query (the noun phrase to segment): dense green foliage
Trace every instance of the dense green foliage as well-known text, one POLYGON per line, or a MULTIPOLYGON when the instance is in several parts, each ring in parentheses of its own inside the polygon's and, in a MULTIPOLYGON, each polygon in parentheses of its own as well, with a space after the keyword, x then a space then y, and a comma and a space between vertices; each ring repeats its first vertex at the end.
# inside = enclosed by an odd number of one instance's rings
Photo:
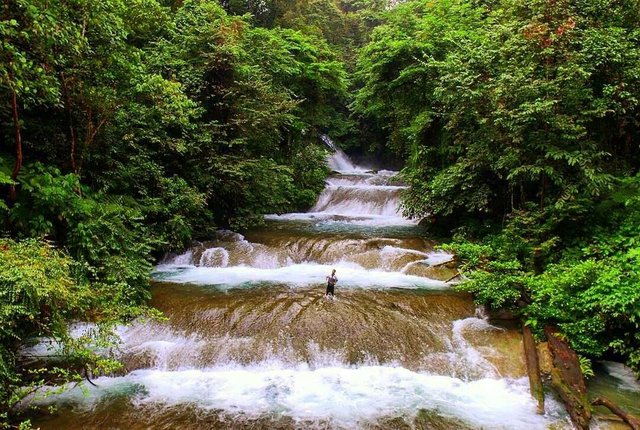
POLYGON ((407 2, 394 13, 387 24, 376 29, 372 42, 362 52, 359 72, 364 85, 357 95, 355 110, 377 123, 384 140, 394 149, 407 155, 409 163, 404 175, 413 188, 407 197, 406 209, 409 214, 460 217, 498 217, 536 201, 541 207, 554 205, 560 210, 568 210, 576 199, 597 197, 610 188, 613 173, 625 173, 639 162, 633 142, 638 138, 637 118, 640 88, 639 8, 637 2, 536 2, 524 4, 506 1, 496 5, 475 6, 472 2, 452 0, 427 4, 423 2, 407 2))
POLYGON ((531 327, 558 324, 574 347, 587 357, 618 355, 640 373, 640 293, 638 273, 637 181, 640 128, 640 4, 636 1, 535 1, 531 2, 442 0, 435 2, 409 1, 395 9, 373 33, 371 42, 362 50, 357 73, 361 84, 353 109, 375 130, 373 144, 404 155, 408 162, 403 174, 411 189, 405 194, 404 207, 408 215, 429 218, 434 228, 459 234, 452 248, 459 254, 470 281, 461 287, 475 293, 479 302, 517 310, 531 327))
POLYGON ((541 223, 542 217, 528 213, 514 213, 503 231, 487 236, 479 243, 472 243, 460 237, 447 247, 459 255, 463 262, 462 270, 471 278, 460 287, 474 293, 479 301, 497 309, 506 308, 515 309, 528 325, 540 333, 545 324, 558 325, 578 352, 586 357, 600 358, 612 355, 622 357, 637 373, 640 368, 640 244, 640 176, 623 182, 608 198, 590 206, 591 212, 580 221, 590 226, 583 234, 572 237, 561 237, 561 229, 552 223, 541 223), (565 240, 566 244, 560 248, 557 243, 565 240))
MULTIPOLYGON (((392 8, 395 0, 219 0, 229 14, 242 15, 250 14, 250 21, 256 25, 267 28, 275 28, 279 27, 293 29, 326 40, 329 46, 340 55, 340 59, 349 73, 354 73, 356 68, 358 53, 369 40, 370 35, 374 28, 381 23, 383 14, 392 8)), ((373 152, 380 158, 396 158, 395 155, 381 150, 373 150, 362 144, 372 137, 362 135, 370 130, 367 123, 360 123, 361 118, 347 116, 350 112, 347 106, 335 105, 345 115, 340 122, 333 122, 331 136, 340 142, 341 146, 357 153, 373 152)), ((351 90, 356 89, 352 80, 351 90)))
POLYGON ((113 344, 109 328, 113 323, 138 316, 146 310, 142 307, 132 305, 133 301, 112 285, 91 283, 76 274, 85 271, 78 262, 44 242, 31 239, 19 243, 9 240, 0 240, 0 424, 8 419, 13 420, 14 406, 43 384, 54 382, 59 384, 84 379, 86 372, 109 372, 117 369, 118 363, 107 356, 95 354, 94 350, 97 345, 104 346, 113 344), (41 361, 40 357, 16 355, 17 348, 23 341, 34 337, 46 337, 55 341, 55 347, 50 353, 66 356, 64 367, 56 367, 55 361, 41 361), (71 337, 68 328, 70 320, 82 317, 99 323, 89 336, 71 337))
POLYGON ((252 22, 260 26, 272 28, 277 26, 299 30, 307 34, 313 34, 324 38, 331 44, 336 46, 343 50, 345 54, 352 54, 368 39, 369 31, 379 23, 379 14, 387 9, 392 3, 388 0, 221 0, 221 3, 228 12, 235 15, 250 13, 252 17, 252 22))
MULTIPOLYGON (((107 369, 115 365, 94 355, 84 345, 96 341, 71 339, 67 329, 71 321, 93 321, 105 326, 144 314, 149 274, 154 260, 168 250, 179 249, 223 226, 241 230, 262 221, 262 215, 309 208, 323 187, 327 172, 318 135, 326 132, 353 150, 406 161, 403 178, 410 186, 403 201, 406 215, 427 219, 436 231, 456 234, 450 248, 458 253, 468 280, 462 287, 493 308, 512 308, 537 332, 544 324, 556 324, 584 357, 616 356, 640 372, 639 204, 640 74, 640 3, 636 0, 571 0, 522 2, 513 0, 311 0, 71 0, 8 0, 0 8, 0 176, 3 240, 0 244, 0 411, 6 419, 29 389, 52 380, 77 380, 84 369, 107 369), (27 368, 17 357, 21 343, 36 335, 56 338, 71 366, 27 368)), ((100 342, 108 341, 108 329, 99 331, 100 342)))

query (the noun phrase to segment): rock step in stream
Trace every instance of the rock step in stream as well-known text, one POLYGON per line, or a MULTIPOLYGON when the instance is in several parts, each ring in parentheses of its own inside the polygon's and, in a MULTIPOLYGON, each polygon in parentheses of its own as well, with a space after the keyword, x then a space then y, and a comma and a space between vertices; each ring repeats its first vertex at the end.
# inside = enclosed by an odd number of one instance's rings
MULTIPOLYGON (((44 407, 55 403, 59 411, 34 423, 44 429, 118 428, 137 429, 209 428, 294 429, 415 429, 553 429, 572 428, 567 413, 558 401, 547 395, 544 415, 536 413, 537 403, 530 395, 520 331, 492 324, 467 295, 456 292, 448 281, 456 271, 445 263, 452 256, 436 251, 416 221, 402 217, 397 210, 403 186, 390 171, 371 172, 355 165, 339 150, 328 161, 335 172, 311 212, 268 216, 266 227, 240 234, 226 231, 160 263, 153 274, 152 303, 168 316, 165 322, 139 322, 119 329, 119 354, 126 367, 121 375, 94 378, 95 386, 78 387, 37 401, 44 407), (335 301, 324 298, 325 278, 335 267, 338 278, 335 301)), ((33 354, 56 353, 40 343, 32 348, 33 354)))

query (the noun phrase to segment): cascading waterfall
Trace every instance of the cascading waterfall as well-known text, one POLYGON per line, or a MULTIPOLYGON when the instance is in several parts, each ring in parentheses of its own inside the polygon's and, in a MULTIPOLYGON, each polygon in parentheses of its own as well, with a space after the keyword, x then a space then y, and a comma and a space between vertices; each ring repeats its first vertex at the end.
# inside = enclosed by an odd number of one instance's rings
POLYGON ((360 224, 365 226, 382 225, 416 225, 418 220, 411 220, 403 217, 400 210, 400 194, 407 187, 400 183, 394 178, 398 172, 382 170, 376 172, 354 165, 345 153, 338 148, 326 135, 322 137, 329 148, 335 148, 335 152, 328 157, 328 164, 335 171, 328 179, 326 187, 319 197, 313 208, 308 213, 294 213, 267 217, 267 219, 277 221, 310 221, 316 223, 343 223, 360 224))
POLYGON ((229 263, 229 253, 226 249, 218 247, 219 248, 209 248, 205 250, 201 253, 199 265, 202 266, 209 266, 226 267, 229 263))
POLYGON ((320 137, 323 142, 331 152, 327 159, 328 164, 331 169, 338 172, 364 172, 366 169, 356 166, 351 160, 333 141, 329 136, 323 134, 320 137))
MULTIPOLYGON (((372 172, 357 166, 326 136, 322 140, 335 151, 328 161, 334 172, 311 212, 266 217, 267 226, 241 234, 221 230, 211 241, 197 244, 180 255, 168 255, 155 270, 151 304, 164 312, 167 321, 141 321, 120 329, 120 356, 126 367, 122 375, 97 377, 84 396, 78 387, 37 401, 44 406, 55 403, 61 412, 36 424, 43 428, 125 427, 130 428, 332 428, 339 429, 480 428, 519 429, 570 428, 560 405, 549 398, 546 415, 537 415, 525 375, 520 333, 493 325, 477 311, 470 296, 454 291, 446 280, 452 279, 451 255, 435 250, 415 221, 403 218, 398 209, 402 186, 389 171, 372 172), (338 277, 335 300, 324 299, 324 279, 334 267, 338 277)), ((41 344, 23 353, 43 352, 41 344)))

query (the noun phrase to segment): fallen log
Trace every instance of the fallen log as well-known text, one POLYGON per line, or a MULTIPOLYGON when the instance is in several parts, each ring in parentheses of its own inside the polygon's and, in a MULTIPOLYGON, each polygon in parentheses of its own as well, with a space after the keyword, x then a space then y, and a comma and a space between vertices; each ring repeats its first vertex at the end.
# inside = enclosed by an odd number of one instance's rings
POLYGON ((525 358, 530 385, 530 391, 532 396, 537 402, 537 414, 544 414, 544 392, 543 385, 540 374, 540 370, 536 344, 531 330, 527 325, 522 327, 525 358))
POLYGON ((582 430, 588 430, 591 417, 591 405, 587 398, 587 391, 585 382, 580 368, 580 364, 577 355, 564 340, 561 339, 558 330, 553 327, 547 326, 544 330, 548 340, 548 344, 553 358, 553 367, 551 370, 551 383, 563 401, 573 423, 576 428, 582 430))
POLYGON ((603 397, 598 397, 591 402, 592 405, 597 406, 603 406, 609 409, 613 413, 622 419, 626 423, 630 426, 632 430, 640 430, 640 419, 631 414, 627 413, 615 404, 609 400, 603 397))

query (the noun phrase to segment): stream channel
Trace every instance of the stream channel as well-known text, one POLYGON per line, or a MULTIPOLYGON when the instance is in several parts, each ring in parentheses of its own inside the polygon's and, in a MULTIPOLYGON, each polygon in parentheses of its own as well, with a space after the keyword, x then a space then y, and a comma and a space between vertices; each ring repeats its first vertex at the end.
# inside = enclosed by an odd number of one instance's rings
MULTIPOLYGON (((394 171, 372 171, 356 166, 339 149, 328 161, 334 171, 318 201, 309 212, 267 216, 265 226, 242 234, 222 230, 211 241, 195 245, 180 255, 169 255, 157 266, 153 276, 151 304, 165 313, 168 321, 138 323, 119 329, 121 358, 127 370, 120 376, 95 378, 94 382, 39 401, 44 405, 55 404, 58 411, 33 422, 44 429, 114 428, 137 429, 246 429, 559 429, 572 428, 561 404, 548 394, 545 415, 536 415, 536 404, 530 396, 519 329, 492 322, 475 306, 470 295, 457 292, 447 281, 455 272, 444 263, 452 257, 437 250, 417 222, 398 215, 399 195, 404 187, 393 179, 394 171), (324 298, 325 279, 334 268, 338 278, 335 300, 324 298)), ((620 364, 602 363, 593 387, 639 414, 640 386, 620 364)), ((610 424, 596 422, 594 427, 613 428, 610 424)))

